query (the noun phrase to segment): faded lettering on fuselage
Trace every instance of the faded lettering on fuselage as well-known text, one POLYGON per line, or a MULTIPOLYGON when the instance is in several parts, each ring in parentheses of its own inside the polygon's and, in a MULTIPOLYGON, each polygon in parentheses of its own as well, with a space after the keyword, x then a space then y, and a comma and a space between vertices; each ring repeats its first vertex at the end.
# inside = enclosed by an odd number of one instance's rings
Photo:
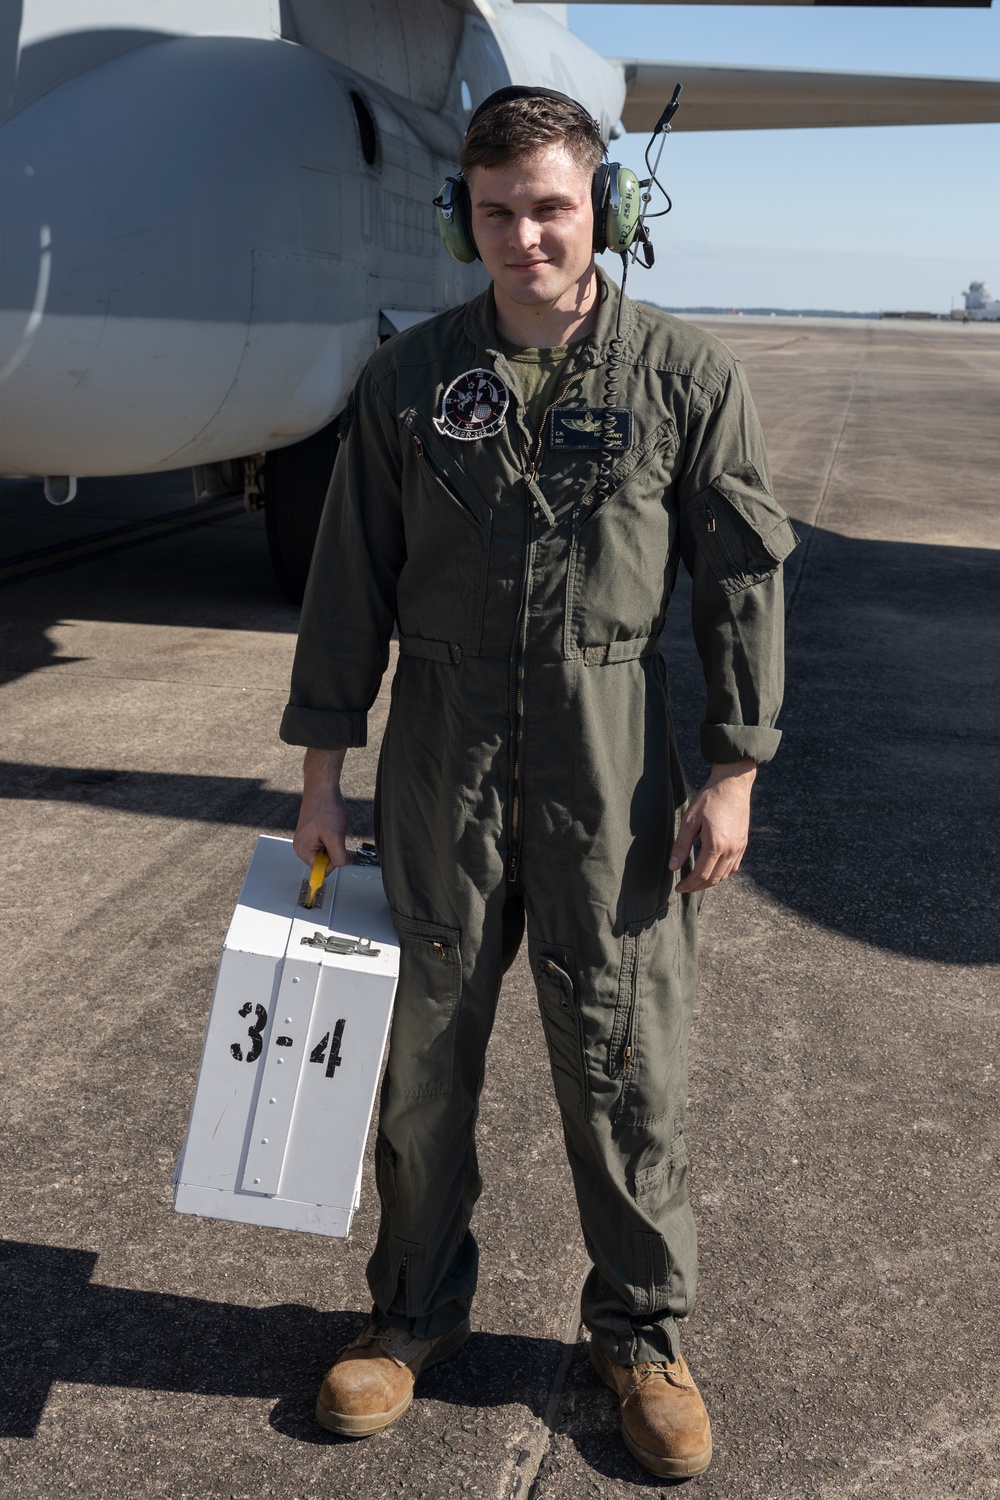
POLYGON ((378 244, 390 253, 429 257, 435 252, 434 223, 429 203, 383 188, 375 182, 366 180, 359 184, 361 193, 360 238, 365 245, 378 244))

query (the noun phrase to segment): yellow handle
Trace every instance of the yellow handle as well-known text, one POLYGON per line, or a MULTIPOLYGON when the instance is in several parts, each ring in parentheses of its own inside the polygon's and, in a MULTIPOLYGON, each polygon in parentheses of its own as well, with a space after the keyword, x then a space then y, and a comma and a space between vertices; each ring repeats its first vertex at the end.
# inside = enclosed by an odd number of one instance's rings
POLYGON ((304 904, 308 908, 312 907, 316 895, 324 881, 329 864, 329 854, 324 850, 320 850, 316 855, 310 873, 307 899, 304 904))

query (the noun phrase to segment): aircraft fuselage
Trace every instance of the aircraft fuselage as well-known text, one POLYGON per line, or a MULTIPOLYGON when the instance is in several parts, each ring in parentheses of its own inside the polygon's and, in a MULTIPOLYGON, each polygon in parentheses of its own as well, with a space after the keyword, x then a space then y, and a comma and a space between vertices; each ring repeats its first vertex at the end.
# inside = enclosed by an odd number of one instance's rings
MULTIPOLYGON (((493 21, 440 0, 374 0, 350 8, 303 0, 281 7, 279 35, 268 3, 246 0, 246 35, 195 35, 190 0, 158 8, 157 25, 168 12, 176 31, 100 29, 96 6, 89 29, 67 0, 25 3, 10 111, 0 130, 0 473, 86 475, 145 472, 208 463, 294 444, 332 419, 375 345, 385 310, 431 311, 453 305, 484 285, 482 268, 457 266, 439 244, 430 200, 456 160, 470 109, 509 80, 548 83, 575 93, 609 126, 619 118, 624 91, 620 73, 581 45, 542 8, 498 6, 493 21)), ((198 31, 212 30, 211 3, 198 7, 198 31)), ((231 33, 234 6, 222 6, 231 33)))

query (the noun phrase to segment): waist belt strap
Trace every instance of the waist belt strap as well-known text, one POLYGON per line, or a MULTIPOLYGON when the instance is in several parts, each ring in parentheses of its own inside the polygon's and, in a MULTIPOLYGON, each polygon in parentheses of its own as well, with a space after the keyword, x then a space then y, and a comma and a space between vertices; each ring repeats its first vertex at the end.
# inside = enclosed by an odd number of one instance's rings
POLYGON ((654 654, 658 648, 660 637, 658 633, 647 637, 630 640, 615 641, 604 645, 588 645, 581 650, 585 665, 603 665, 634 660, 654 654))
MULTIPOLYGON (((654 654, 658 648, 660 637, 658 633, 647 637, 613 642, 601 645, 589 645, 583 648, 581 654, 585 665, 606 665, 634 660, 654 654)), ((399 650, 402 655, 449 664, 458 664, 462 659, 462 648, 458 644, 400 635, 399 640, 399 650)))
POLYGON ((399 649, 401 654, 422 659, 458 665, 462 658, 461 645, 414 637, 407 637, 399 635, 399 649))

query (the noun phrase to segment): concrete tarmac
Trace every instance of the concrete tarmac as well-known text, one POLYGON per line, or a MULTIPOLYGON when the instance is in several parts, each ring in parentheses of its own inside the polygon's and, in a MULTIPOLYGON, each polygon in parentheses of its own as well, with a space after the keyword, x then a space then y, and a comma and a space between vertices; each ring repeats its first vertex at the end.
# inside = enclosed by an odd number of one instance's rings
MULTIPOLYGON (((0 1316, 0 1496, 314 1500, 324 1497, 628 1497, 658 1486, 621 1447, 613 1399, 591 1374, 576 1312, 586 1268, 528 971, 519 959, 502 995, 482 1114, 481 1289, 466 1349, 422 1380, 413 1409, 389 1432, 357 1444, 323 1435, 311 1419, 316 1387, 334 1353, 365 1320, 364 1266, 377 1214, 370 1168, 349 1242, 176 1216, 169 1179, 184 1132, 219 948, 256 835, 293 827, 300 755, 276 740, 297 621, 270 581, 261 515, 233 517, 0 588, 0 650, 4 1035, 0 1316)), ((759 780, 752 845, 741 874, 706 899, 689 1127, 703 1282, 684 1345, 712 1413, 717 1457, 689 1491, 709 1499, 907 1500, 999 1496, 995 1231, 1000 655, 1000 328, 737 319, 710 323, 743 357, 769 440, 777 491, 804 539, 789 565, 789 683, 781 754, 759 780)), ((127 494, 147 513, 190 505, 189 476, 83 486, 77 511, 51 512, 30 485, 0 485, 19 554, 121 523, 127 494)), ((679 597, 667 646, 681 738, 693 779, 701 690, 679 597)), ((369 834, 378 735, 347 762, 354 835, 369 834)))

